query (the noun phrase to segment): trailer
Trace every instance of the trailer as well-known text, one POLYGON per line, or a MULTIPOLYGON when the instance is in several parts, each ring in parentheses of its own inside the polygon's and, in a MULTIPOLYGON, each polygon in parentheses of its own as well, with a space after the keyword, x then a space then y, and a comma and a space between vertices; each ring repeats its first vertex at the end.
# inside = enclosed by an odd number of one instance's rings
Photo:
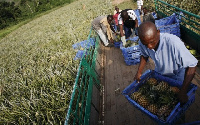
MULTIPOLYGON (((68 111, 66 116, 65 125, 141 125, 146 124, 150 125, 159 124, 156 120, 151 119, 148 115, 145 114, 129 103, 127 99, 122 94, 123 90, 128 86, 134 81, 134 77, 137 71, 139 64, 131 65, 126 65, 122 52, 119 48, 108 48, 103 46, 97 34, 91 29, 88 38, 88 43, 92 37, 95 41, 95 44, 92 46, 86 47, 84 51, 84 55, 81 59, 72 93, 68 111)), ((176 7, 160 0, 155 0, 155 8, 158 18, 163 18, 175 13, 181 18, 180 27, 180 36, 183 41, 191 48, 200 53, 200 16, 193 14, 189 12, 176 7), (180 14, 181 11, 184 14, 180 14)), ((193 82, 197 87, 194 101, 188 109, 181 114, 172 124, 200 124, 200 66, 200 61, 198 64, 196 73, 193 82)), ((150 69, 154 70, 154 64, 150 59, 145 70, 150 69)))

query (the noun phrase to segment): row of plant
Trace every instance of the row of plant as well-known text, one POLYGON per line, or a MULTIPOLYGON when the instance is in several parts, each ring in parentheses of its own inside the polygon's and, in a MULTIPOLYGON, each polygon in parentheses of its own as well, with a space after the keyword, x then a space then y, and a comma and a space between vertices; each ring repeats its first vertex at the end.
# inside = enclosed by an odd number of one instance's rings
POLYGON ((42 12, 44 12, 51 9, 56 7, 67 3, 71 3, 73 0, 37 0, 10 0, 9 2, 3 1, 0 2, 0 29, 1 29, 5 28, 14 24, 14 25, 20 22, 21 21, 25 20, 34 16, 42 12))
POLYGON ((96 16, 110 14, 113 10, 109 0, 79 0, 34 20, 22 26, 2 39, 0 42, 0 88, 0 124, 63 124, 66 116, 73 86, 79 62, 73 60, 76 52, 72 49, 72 45, 77 42, 87 39, 91 26, 91 22, 96 16))

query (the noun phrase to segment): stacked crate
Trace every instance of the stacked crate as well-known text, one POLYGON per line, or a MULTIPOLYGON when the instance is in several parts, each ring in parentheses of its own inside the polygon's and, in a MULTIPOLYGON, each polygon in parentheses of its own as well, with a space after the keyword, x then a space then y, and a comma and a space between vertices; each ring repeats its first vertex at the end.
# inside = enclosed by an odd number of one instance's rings
MULTIPOLYGON (((141 54, 139 45, 137 45, 125 48, 122 44, 121 42, 120 47, 120 48, 122 52, 123 58, 124 56, 124 60, 127 66, 128 65, 134 65, 139 63, 140 61, 140 56, 141 54)), ((134 37, 126 40, 132 40, 130 41, 136 42, 138 39, 138 37, 134 37)))
POLYGON ((157 28, 158 29, 159 29, 161 33, 169 33, 177 36, 180 37, 180 28, 179 21, 174 13, 173 15, 165 18, 163 18, 159 20, 155 20, 155 24, 157 28))

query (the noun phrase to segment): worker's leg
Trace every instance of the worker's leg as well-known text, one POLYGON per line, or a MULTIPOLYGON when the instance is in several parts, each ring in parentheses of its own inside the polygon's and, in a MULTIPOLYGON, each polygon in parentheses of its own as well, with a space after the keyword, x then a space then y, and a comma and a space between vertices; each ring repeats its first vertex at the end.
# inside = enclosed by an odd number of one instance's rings
POLYGON ((126 39, 131 36, 132 33, 131 28, 126 28, 128 27, 124 26, 125 35, 126 39))
POLYGON ((96 31, 100 38, 103 42, 105 46, 108 46, 109 43, 107 37, 101 29, 100 29, 96 31))

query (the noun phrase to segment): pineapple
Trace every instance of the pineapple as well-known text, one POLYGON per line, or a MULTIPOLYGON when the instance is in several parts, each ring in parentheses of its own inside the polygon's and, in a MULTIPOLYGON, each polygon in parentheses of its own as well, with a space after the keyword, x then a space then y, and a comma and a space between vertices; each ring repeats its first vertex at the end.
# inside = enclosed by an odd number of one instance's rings
POLYGON ((138 99, 138 103, 143 107, 145 108, 149 105, 149 101, 146 96, 143 95, 139 97, 141 98, 138 99))
POLYGON ((131 94, 130 97, 132 99, 136 101, 139 99, 142 94, 139 92, 135 92, 131 94))
POLYGON ((125 46, 125 48, 130 47, 132 43, 132 41, 131 40, 127 40, 125 46))
POLYGON ((155 78, 151 78, 147 80, 146 83, 152 85, 150 86, 157 85, 158 84, 156 79, 155 78))
POLYGON ((169 105, 164 105, 159 108, 161 109, 158 109, 157 116, 161 119, 165 121, 166 119, 170 114, 172 110, 170 109, 169 105))
POLYGON ((121 36, 120 35, 116 35, 115 40, 115 42, 120 42, 121 40, 121 36))
POLYGON ((148 106, 147 109, 148 110, 152 113, 155 114, 157 114, 158 108, 159 107, 155 104, 152 104, 148 106))
POLYGON ((180 92, 180 89, 178 87, 174 87, 170 86, 170 91, 176 94, 180 92))
POLYGON ((167 82, 163 81, 161 81, 156 87, 158 91, 163 92, 168 90, 169 86, 167 82))

